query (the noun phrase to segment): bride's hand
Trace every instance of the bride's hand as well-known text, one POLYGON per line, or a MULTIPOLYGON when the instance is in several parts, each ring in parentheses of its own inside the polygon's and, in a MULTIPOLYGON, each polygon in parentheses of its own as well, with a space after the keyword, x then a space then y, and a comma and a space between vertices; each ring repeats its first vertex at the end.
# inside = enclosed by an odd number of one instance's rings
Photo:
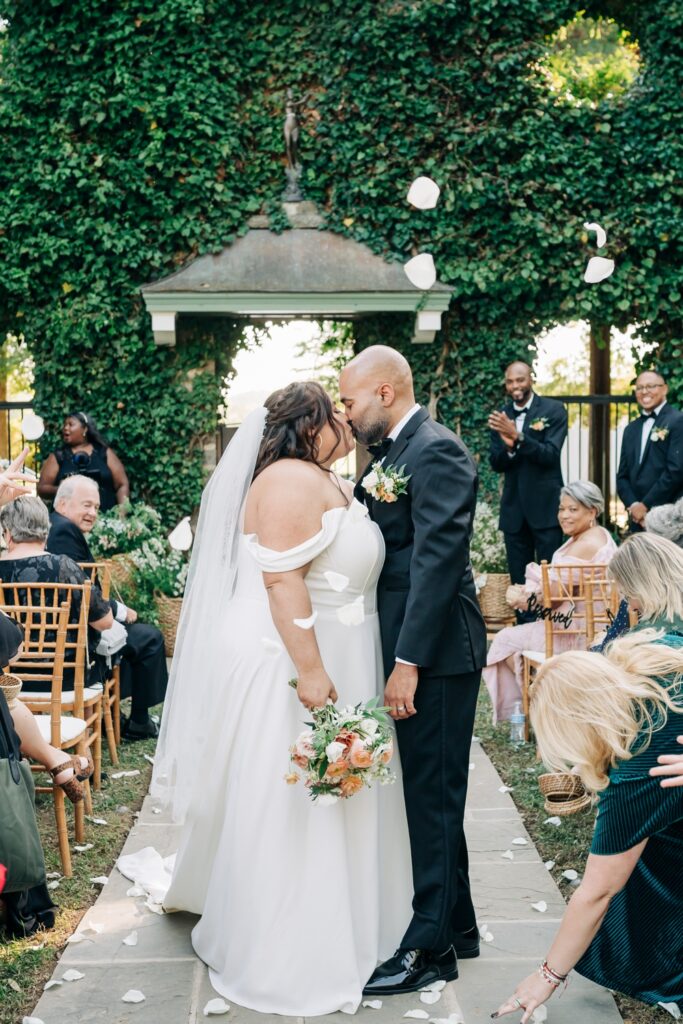
POLYGON ((302 704, 309 709, 325 706, 328 699, 335 703, 339 697, 332 681, 322 668, 319 672, 299 677, 297 685, 297 695, 302 704))

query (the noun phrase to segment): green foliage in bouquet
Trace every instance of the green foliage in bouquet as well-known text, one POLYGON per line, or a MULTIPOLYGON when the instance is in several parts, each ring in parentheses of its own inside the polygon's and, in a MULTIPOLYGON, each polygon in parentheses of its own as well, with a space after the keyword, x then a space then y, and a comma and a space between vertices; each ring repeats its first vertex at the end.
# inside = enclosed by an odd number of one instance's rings
POLYGON ((475 576, 490 573, 504 573, 508 572, 507 558, 502 534, 498 528, 498 515, 490 505, 484 502, 478 502, 475 513, 471 546, 471 559, 475 576))
POLYGON ((163 536, 163 530, 161 516, 157 510, 146 504, 126 502, 124 506, 115 507, 99 515, 89 537, 89 545, 96 559, 113 557, 113 555, 129 553, 138 549, 149 540, 163 536))

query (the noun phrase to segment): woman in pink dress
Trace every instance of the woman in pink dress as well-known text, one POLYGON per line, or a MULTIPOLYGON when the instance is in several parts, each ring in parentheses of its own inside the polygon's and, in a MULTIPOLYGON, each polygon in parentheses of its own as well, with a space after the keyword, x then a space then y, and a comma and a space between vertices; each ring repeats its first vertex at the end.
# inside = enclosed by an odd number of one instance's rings
MULTIPOLYGON (((573 566, 607 564, 616 550, 616 544, 607 530, 595 522, 605 507, 601 490, 592 482, 578 481, 562 487, 558 515, 559 524, 568 540, 557 549, 550 563, 573 566)), ((509 718, 515 704, 522 696, 522 652, 526 650, 543 651, 545 647, 545 624, 540 618, 536 621, 505 628, 496 634, 489 651, 483 676, 492 700, 494 722, 509 718)), ((527 565, 525 583, 508 588, 507 598, 511 606, 520 609, 528 608, 530 596, 535 595, 540 607, 541 589, 541 569, 535 562, 527 565)), ((582 635, 572 632, 564 636, 557 631, 554 642, 554 653, 581 646, 582 635)), ((582 610, 568 600, 552 610, 559 615, 573 612, 574 625, 582 610)))

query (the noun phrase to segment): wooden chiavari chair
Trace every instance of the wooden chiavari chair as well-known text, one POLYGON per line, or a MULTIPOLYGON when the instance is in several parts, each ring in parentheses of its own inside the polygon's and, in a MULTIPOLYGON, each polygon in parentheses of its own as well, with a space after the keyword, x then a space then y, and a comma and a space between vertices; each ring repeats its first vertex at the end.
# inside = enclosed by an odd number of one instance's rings
MULTIPOLYGON (((103 702, 103 716, 108 749, 111 762, 116 767, 119 763, 117 748, 121 744, 120 723, 120 664, 112 665, 111 675, 104 681, 103 702)), ((98 585, 104 598, 109 600, 111 589, 111 566, 106 562, 81 562, 80 566, 94 585, 98 585)))

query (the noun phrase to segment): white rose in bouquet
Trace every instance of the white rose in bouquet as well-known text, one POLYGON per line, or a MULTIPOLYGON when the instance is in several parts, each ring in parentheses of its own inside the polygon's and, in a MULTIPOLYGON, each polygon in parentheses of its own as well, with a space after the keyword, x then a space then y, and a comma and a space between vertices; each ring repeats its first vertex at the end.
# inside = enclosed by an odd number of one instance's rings
POLYGON ((334 741, 326 746, 325 753, 328 761, 332 764, 337 762, 341 757, 346 749, 344 744, 334 741))

